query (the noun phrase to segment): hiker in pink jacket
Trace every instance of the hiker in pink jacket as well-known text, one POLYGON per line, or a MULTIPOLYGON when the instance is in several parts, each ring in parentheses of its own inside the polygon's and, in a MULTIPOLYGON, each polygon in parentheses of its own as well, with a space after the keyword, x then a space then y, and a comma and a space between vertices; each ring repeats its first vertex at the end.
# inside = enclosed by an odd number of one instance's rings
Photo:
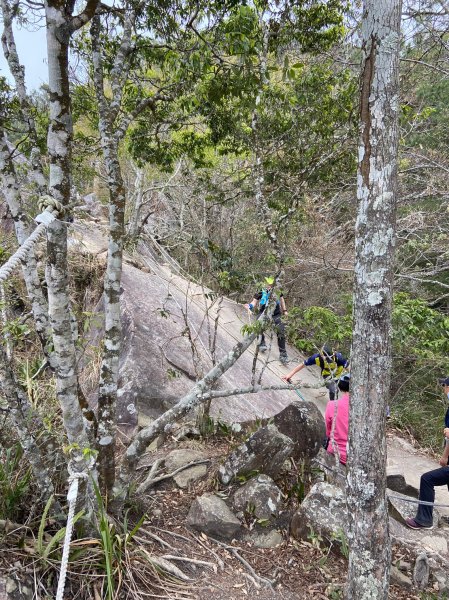
POLYGON ((340 463, 346 465, 347 455, 347 447, 349 423, 349 396, 350 374, 345 374, 338 380, 338 387, 343 394, 338 400, 330 400, 327 405, 325 413, 326 433, 328 441, 327 448, 327 452, 338 456, 340 463))

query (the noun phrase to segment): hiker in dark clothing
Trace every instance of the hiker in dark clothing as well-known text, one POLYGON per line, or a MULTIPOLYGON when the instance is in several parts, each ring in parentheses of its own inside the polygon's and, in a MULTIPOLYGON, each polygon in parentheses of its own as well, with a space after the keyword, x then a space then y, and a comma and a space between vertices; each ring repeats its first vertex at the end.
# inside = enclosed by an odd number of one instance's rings
MULTIPOLYGON (((449 408, 446 413, 445 422, 446 427, 444 428, 445 444, 443 454, 439 461, 441 468, 426 472, 421 477, 419 495, 419 500, 421 501, 433 503, 435 499, 435 486, 442 486, 447 485, 449 490, 449 429, 448 425, 449 415, 449 408)), ((407 518, 405 522, 407 526, 413 529, 432 529, 433 525, 433 506, 419 504, 415 518, 407 518)), ((440 384, 444 386, 444 392, 445 396, 449 401, 449 376, 447 378, 440 380, 440 384)))
MULTIPOLYGON (((278 346, 280 354, 280 362, 285 365, 288 363, 288 356, 286 350, 285 326, 282 320, 282 315, 288 314, 286 308, 284 296, 280 294, 279 299, 275 299, 276 303, 272 316, 272 320, 274 324, 277 337, 278 346)), ((274 282, 274 278, 265 278, 266 285, 255 294, 251 303, 244 305, 247 309, 258 314, 257 319, 261 316, 267 307, 272 291, 274 282)), ((262 333, 259 345, 259 351, 264 352, 267 350, 264 333, 262 333)))
POLYGON ((304 367, 309 366, 318 365, 321 370, 321 374, 329 391, 329 399, 334 400, 336 395, 337 387, 336 382, 342 374, 344 370, 348 368, 349 362, 341 353, 333 351, 329 346, 325 345, 320 352, 312 355, 286 375, 281 378, 288 382, 297 373, 301 371, 304 367))

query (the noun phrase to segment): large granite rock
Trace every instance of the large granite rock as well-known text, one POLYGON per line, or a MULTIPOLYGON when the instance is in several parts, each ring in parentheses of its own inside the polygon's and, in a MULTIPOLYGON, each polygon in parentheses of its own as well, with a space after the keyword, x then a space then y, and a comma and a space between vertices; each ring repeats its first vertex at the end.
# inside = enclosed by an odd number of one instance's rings
POLYGON ((247 482, 239 489, 235 493, 233 499, 233 506, 236 511, 249 511, 258 519, 268 520, 278 515, 282 496, 281 492, 272 479, 266 475, 261 474, 247 482))
POLYGON ((280 432, 292 439, 294 443, 293 457, 297 460, 314 458, 319 451, 325 438, 326 429, 324 420, 322 414, 314 402, 304 402, 299 400, 293 402, 274 417, 274 423, 280 432))
POLYGON ((213 537, 218 537, 226 539, 232 539, 240 528, 241 524, 222 499, 213 494, 205 494, 194 499, 186 519, 187 525, 198 531, 202 532, 213 537))
POLYGON ((225 462, 218 470, 218 477, 223 484, 228 484, 237 476, 244 476, 252 474, 254 472, 263 473, 275 477, 277 476, 286 458, 290 456, 294 446, 293 441, 288 437, 280 433, 275 425, 271 424, 260 429, 256 432, 244 443, 228 456, 225 462))
POLYGON ((321 481, 313 486, 301 505, 293 516, 291 524, 291 534, 297 539, 307 539, 312 531, 329 540, 340 540, 343 533, 347 538, 347 528, 348 518, 345 497, 342 488, 321 481))

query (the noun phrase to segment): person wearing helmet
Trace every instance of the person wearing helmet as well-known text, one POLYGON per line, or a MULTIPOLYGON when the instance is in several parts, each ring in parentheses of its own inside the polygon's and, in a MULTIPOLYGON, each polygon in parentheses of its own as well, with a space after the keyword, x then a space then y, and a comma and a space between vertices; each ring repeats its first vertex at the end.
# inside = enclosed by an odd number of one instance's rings
MULTIPOLYGON (((449 408, 445 419, 445 427, 443 431, 445 438, 445 445, 442 457, 439 462, 441 467, 423 474, 420 481, 419 500, 426 502, 433 503, 435 499, 435 487, 447 485, 449 489, 449 467, 448 463, 449 455, 449 427, 448 423, 449 417, 449 408)), ((415 518, 405 518, 405 522, 408 527, 414 529, 433 529, 433 506, 429 505, 419 504, 415 518)), ((444 396, 449 401, 449 377, 439 380, 444 389, 444 396)))
POLYGON ((316 365, 320 367, 322 376, 329 391, 329 399, 334 400, 336 395, 337 387, 336 381, 339 379, 345 369, 348 369, 349 364, 349 360, 345 358, 342 354, 331 349, 328 345, 324 345, 320 352, 312 355, 286 375, 281 378, 290 383, 290 379, 297 373, 301 371, 304 367, 316 365))
MULTIPOLYGON (((279 297, 276 301, 275 307, 272 316, 272 320, 275 326, 277 337, 278 346, 280 354, 280 362, 284 365, 288 364, 288 357, 286 349, 285 326, 281 317, 288 314, 283 294, 281 293, 279 297)), ((245 304, 245 307, 252 312, 257 313, 257 319, 261 316, 268 305, 269 300, 273 292, 274 278, 266 277, 264 287, 255 294, 251 303, 245 304)), ((264 352, 267 350, 264 333, 262 333, 259 345, 259 351, 264 352)))
POLYGON ((337 384, 339 389, 342 393, 341 397, 333 402, 328 402, 325 413, 326 434, 328 442, 326 446, 327 453, 337 456, 341 464, 346 465, 347 457, 347 448, 349 425, 349 400, 350 374, 346 373, 341 376, 337 384))

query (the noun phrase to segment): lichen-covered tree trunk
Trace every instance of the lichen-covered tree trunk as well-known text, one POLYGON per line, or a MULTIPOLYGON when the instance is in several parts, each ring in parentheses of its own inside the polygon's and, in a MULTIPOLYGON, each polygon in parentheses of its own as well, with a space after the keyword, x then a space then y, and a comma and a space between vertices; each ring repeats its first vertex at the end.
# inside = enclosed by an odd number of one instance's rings
POLYGON ((390 547, 387 504, 385 495, 386 463, 385 423, 390 381, 391 352, 390 333, 395 236, 398 129, 398 61, 401 5, 400 0, 364 0, 362 38, 362 68, 360 122, 361 132, 357 183, 358 213, 356 228, 356 247, 354 305, 354 327, 352 351, 349 450, 347 488, 348 511, 350 516, 348 593, 347 597, 352 600, 388 599, 390 556, 390 547))
POLYGON ((37 417, 32 411, 27 398, 16 381, 8 360, 2 347, 0 345, 0 389, 4 400, 6 401, 8 412, 14 424, 20 444, 29 463, 33 472, 34 480, 41 493, 41 500, 45 501, 54 493, 54 489, 50 474, 44 459, 31 430, 34 423, 36 431, 42 432, 42 423, 35 423, 37 417))
POLYGON ((123 87, 120 83, 126 75, 129 65, 127 59, 131 50, 131 37, 134 15, 131 10, 126 16, 121 46, 114 62, 110 80, 113 95, 110 104, 107 100, 104 87, 103 64, 99 37, 101 29, 100 17, 96 15, 92 21, 91 32, 94 85, 99 109, 99 129, 108 178, 109 200, 109 234, 107 264, 104 282, 104 302, 105 326, 102 361, 101 365, 98 396, 98 431, 97 436, 99 453, 98 462, 101 488, 104 493, 111 491, 115 480, 115 458, 116 410, 119 367, 119 358, 121 343, 120 291, 123 249, 125 230, 124 222, 126 197, 119 159, 119 139, 114 133, 114 119, 120 108, 123 87))
POLYGON ((39 194, 46 194, 46 183, 43 171, 36 127, 31 105, 27 92, 25 82, 25 71, 24 67, 20 62, 15 41, 13 27, 13 18, 19 16, 19 3, 15 1, 11 7, 9 0, 0 0, 0 5, 3 18, 3 23, 2 44, 4 55, 15 83, 21 111, 29 138, 32 145, 30 153, 30 160, 32 171, 33 179, 39 194))
MULTIPOLYGON (((54 220, 49 226, 47 232, 47 252, 48 258, 46 273, 50 319, 52 328, 56 366, 57 396, 62 409, 64 425, 69 442, 74 448, 72 455, 75 469, 84 470, 87 462, 81 450, 90 446, 78 397, 77 357, 72 332, 68 287, 67 243, 67 224, 60 220, 54 220)), ((47 141, 50 166, 49 193, 66 207, 70 202, 72 125, 68 73, 68 47, 70 36, 69 20, 71 16, 65 3, 59 0, 49 0, 45 5, 47 36, 50 122, 47 141)))
MULTIPOLYGON (((16 235, 19 245, 23 244, 30 233, 22 207, 19 185, 17 180, 13 163, 4 133, 0 129, 0 170, 3 192, 13 219, 16 235)), ((42 289, 37 270, 37 263, 33 250, 28 256, 22 267, 23 273, 28 295, 30 300, 37 333, 40 339, 47 358, 51 359, 49 350, 51 335, 48 316, 48 305, 42 289)))

